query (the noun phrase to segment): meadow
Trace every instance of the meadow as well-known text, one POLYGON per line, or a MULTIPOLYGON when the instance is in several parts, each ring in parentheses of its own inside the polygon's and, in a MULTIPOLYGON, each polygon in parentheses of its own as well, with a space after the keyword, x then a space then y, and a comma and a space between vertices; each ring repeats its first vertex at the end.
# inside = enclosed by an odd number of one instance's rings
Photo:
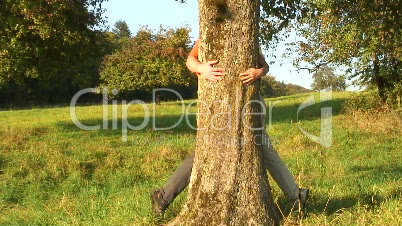
MULTIPOLYGON (((84 130, 77 127, 72 120, 69 107, 36 108, 27 110, 10 110, 0 111, 0 219, 0 225, 139 225, 161 225, 177 215, 186 198, 185 191, 172 204, 163 216, 153 216, 148 193, 163 184, 185 157, 195 150, 195 118, 194 114, 189 114, 180 121, 183 111, 181 102, 164 102, 154 108, 152 104, 147 105, 151 112, 150 121, 144 123, 144 108, 140 105, 133 105, 128 108, 120 105, 109 105, 106 109, 103 105, 81 106, 75 109, 77 120, 84 125, 100 127, 95 130, 84 130), (133 127, 144 127, 137 131, 128 128, 126 140, 124 128, 128 123, 133 127), (160 128, 173 127, 178 121, 178 126, 167 130, 154 130, 160 128)), ((273 195, 278 207, 283 210, 284 225, 402 225, 402 113, 398 111, 370 112, 346 111, 344 105, 354 94, 346 92, 333 93, 331 100, 315 104, 298 111, 300 105, 311 96, 318 102, 320 94, 313 93, 266 99, 267 106, 271 111, 271 117, 267 116, 267 130, 277 150, 294 175, 301 186, 310 188, 311 194, 304 218, 298 220, 285 213, 286 199, 275 183, 270 179, 273 195), (332 141, 329 148, 316 143, 303 134, 300 128, 319 137, 321 128, 321 108, 332 108, 332 141)), ((183 102, 186 113, 196 113, 196 107, 192 100, 183 102)))

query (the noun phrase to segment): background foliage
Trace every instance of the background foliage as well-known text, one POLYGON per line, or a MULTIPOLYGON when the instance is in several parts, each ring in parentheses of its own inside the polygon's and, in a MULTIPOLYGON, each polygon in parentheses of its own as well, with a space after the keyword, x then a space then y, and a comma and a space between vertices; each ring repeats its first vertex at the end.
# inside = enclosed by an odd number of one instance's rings
POLYGON ((98 80, 98 72, 99 64, 104 54, 110 52, 109 46, 102 30, 103 21, 101 4, 104 0, 87 0, 83 1, 73 0, 50 0, 30 1, 26 0, 18 1, 6 0, 2 2, 0 18, 0 93, 2 104, 15 102, 28 103, 32 101, 59 102, 79 88, 86 87, 96 84, 98 80))
POLYGON ((188 53, 192 46, 190 44, 189 29, 184 27, 173 29, 170 28, 166 29, 162 28, 156 33, 145 27, 138 31, 136 35, 129 40, 122 48, 110 55, 106 56, 102 64, 100 75, 103 85, 108 86, 110 90, 116 89, 120 92, 137 91, 143 91, 150 92, 156 88, 162 88, 166 87, 174 89, 186 97, 195 97, 197 86, 196 76, 186 68, 185 64, 188 53))
POLYGON ((301 86, 292 84, 285 84, 282 80, 282 82, 277 81, 275 77, 272 75, 266 75, 268 76, 264 76, 261 78, 260 87, 260 92, 263 97, 277 97, 290 95, 302 93, 310 92, 312 91, 301 86))
POLYGON ((343 91, 345 90, 347 86, 346 87, 345 77, 341 75, 341 76, 337 75, 334 73, 334 69, 329 67, 326 64, 313 73, 312 78, 313 78, 312 89, 316 91, 320 91, 325 89, 329 89, 335 91, 343 91))
MULTIPOLYGON (((124 20, 117 21, 111 31, 106 28, 101 5, 105 0, 58 0, 20 1, 4 0, 1 5, 0 24, 0 106, 48 104, 63 103, 70 101, 73 94, 83 88, 105 85, 121 89, 122 93, 136 93, 142 96, 148 96, 149 90, 155 87, 178 89, 184 96, 193 97, 196 91, 195 79, 193 75, 189 76, 185 68, 183 58, 190 47, 186 28, 165 29, 155 32, 145 28, 133 36, 124 20), (137 51, 131 62, 127 57, 134 54, 130 51, 137 51), (146 51, 157 53, 155 57, 147 55, 146 51), (103 75, 100 75, 101 62, 103 75), (122 70, 128 66, 130 70, 122 70), (138 52, 141 48, 145 52, 138 52), (147 43, 146 39, 153 40, 147 43)), ((395 0, 377 0, 373 1, 285 0, 279 1, 266 0, 261 1, 260 40, 263 47, 274 50, 279 42, 286 39, 292 28, 305 40, 293 43, 293 51, 298 52, 298 56, 293 59, 297 67, 307 62, 310 70, 318 72, 324 65, 335 69, 341 66, 347 69, 345 75, 349 79, 354 78, 357 84, 365 88, 376 90, 381 102, 393 107, 401 107, 402 85, 402 24, 400 19, 402 15, 402 2, 395 0)), ((283 85, 267 78, 271 84, 262 85, 264 95, 283 95, 283 85), (270 92, 268 87, 277 87, 276 93, 270 92)), ((276 51, 270 51, 271 55, 276 57, 276 51)))
POLYGON ((296 43, 296 48, 300 52, 296 62, 308 62, 315 68, 325 65, 345 66, 351 78, 357 78, 360 85, 368 86, 372 85, 376 87, 379 95, 383 102, 394 102, 401 97, 402 65, 402 24, 400 19, 402 15, 402 2, 398 0, 350 1, 346 0, 336 1, 324 0, 308 0, 303 3, 310 13, 297 22, 297 31, 306 40, 296 43))

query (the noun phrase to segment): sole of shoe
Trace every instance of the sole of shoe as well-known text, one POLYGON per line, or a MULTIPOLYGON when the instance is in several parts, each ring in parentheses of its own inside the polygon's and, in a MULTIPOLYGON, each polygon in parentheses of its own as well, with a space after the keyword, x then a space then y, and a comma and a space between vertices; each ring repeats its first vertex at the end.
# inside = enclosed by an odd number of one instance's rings
POLYGON ((158 207, 158 205, 159 205, 155 199, 155 198, 158 194, 157 195, 158 191, 159 190, 155 190, 150 193, 150 195, 151 203, 153 212, 155 213, 153 214, 159 215, 163 213, 158 207))

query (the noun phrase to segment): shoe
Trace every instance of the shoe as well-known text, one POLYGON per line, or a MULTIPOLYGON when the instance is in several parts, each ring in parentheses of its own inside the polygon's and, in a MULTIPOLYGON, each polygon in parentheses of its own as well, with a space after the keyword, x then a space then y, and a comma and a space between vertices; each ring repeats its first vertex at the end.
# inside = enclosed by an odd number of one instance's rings
POLYGON ((157 215, 160 215, 164 213, 169 204, 168 202, 163 199, 162 193, 158 190, 151 191, 150 197, 152 205, 153 212, 157 215))
POLYGON ((309 189, 305 188, 299 188, 299 195, 298 199, 300 204, 299 208, 302 209, 304 209, 306 205, 306 202, 309 197, 309 189))
POLYGON ((306 205, 306 202, 309 197, 309 189, 305 188, 299 188, 298 198, 297 199, 292 201, 293 205, 292 206, 292 211, 294 211, 300 213, 303 211, 306 205))

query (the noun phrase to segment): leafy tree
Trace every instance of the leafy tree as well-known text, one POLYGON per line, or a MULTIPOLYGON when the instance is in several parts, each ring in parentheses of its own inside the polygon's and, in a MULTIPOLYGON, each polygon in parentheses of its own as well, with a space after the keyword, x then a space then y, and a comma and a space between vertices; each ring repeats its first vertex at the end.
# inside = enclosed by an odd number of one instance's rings
POLYGON ((296 94, 303 93, 311 92, 311 90, 298 85, 292 84, 285 84, 282 80, 282 82, 277 81, 274 76, 270 75, 266 75, 268 76, 263 76, 261 79, 260 88, 260 92, 262 96, 267 98, 283 96, 296 94))
POLYGON ((258 40, 259 0, 227 0, 223 1, 207 0, 199 0, 200 22, 200 35, 199 58, 203 63, 213 59, 220 59, 219 67, 225 68, 227 73, 223 80, 216 83, 201 79, 199 81, 199 100, 198 111, 203 113, 197 116, 197 126, 202 129, 197 131, 196 151, 188 194, 188 198, 184 208, 177 218, 169 225, 274 225, 278 223, 274 204, 271 194, 265 167, 262 163, 262 145, 257 145, 256 139, 261 138, 261 105, 255 102, 258 98, 259 82, 246 86, 239 82, 239 74, 256 63, 259 46, 258 40))
POLYGON ((189 72, 185 65, 186 58, 189 51, 189 29, 185 27, 174 29, 161 29, 156 33, 146 28, 141 28, 133 38, 129 40, 128 44, 121 49, 110 55, 106 56, 102 64, 100 75, 101 79, 105 85, 109 87, 109 90, 116 89, 122 92, 131 90, 144 91, 151 91, 152 89, 165 87, 172 88, 176 88, 179 86, 192 86, 195 90, 196 77, 189 72))
POLYGON ((329 67, 326 65, 324 65, 314 72, 313 77, 312 89, 318 91, 330 88, 331 90, 338 91, 344 91, 346 88, 345 76, 338 76, 334 73, 334 69, 329 67))
POLYGON ((261 77, 260 92, 261 93, 263 97, 276 97, 283 96, 287 95, 286 90, 286 86, 283 82, 279 82, 276 80, 274 76, 269 75, 261 77))
POLYGON ((133 35, 132 34, 127 24, 124 20, 119 20, 115 22, 114 27, 112 30, 113 33, 116 34, 116 35, 118 39, 125 38, 129 38, 133 35))
POLYGON ((284 85, 287 87, 285 87, 286 91, 286 95, 291 95, 303 93, 307 93, 311 92, 311 90, 306 88, 299 85, 297 85, 289 83, 289 84, 284 85))
POLYGON ((82 85, 93 83, 97 78, 97 73, 102 53, 99 45, 104 44, 103 33, 97 30, 103 23, 101 4, 104 0, 52 0, 30 1, 26 0, 18 1, 4 0, 2 4, 2 11, 0 15, 0 87, 6 89, 16 87, 16 93, 24 94, 25 98, 33 95, 45 98, 65 97, 75 89, 82 85))
POLYGON ((117 44, 116 45, 117 49, 121 49, 125 47, 128 43, 130 39, 132 36, 132 34, 127 24, 124 20, 118 20, 117 23, 116 21, 112 30, 111 35, 114 38, 113 43, 117 44))
MULTIPOLYGON (((306 16, 310 14, 310 8, 304 4, 304 0, 262 0, 260 2, 259 25, 259 41, 262 47, 274 50, 277 46, 278 42, 284 40, 289 34, 289 28, 291 28, 293 23, 300 20, 306 16)), ((174 0, 183 3, 187 2, 187 0, 174 0)), ((274 56, 276 51, 271 51, 274 56)))
POLYGON ((401 93, 400 86, 402 79, 401 67, 402 57, 402 23, 399 21, 402 16, 402 2, 397 0, 354 1, 344 0, 335 1, 324 0, 306 0, 304 3, 306 7, 311 9, 310 15, 304 18, 299 25, 300 34, 307 40, 298 44, 300 55, 298 60, 308 62, 317 67, 330 63, 345 66, 350 69, 348 71, 352 77, 358 77, 361 84, 375 84, 379 91, 379 95, 383 100, 387 100, 387 95, 391 93, 401 93))

